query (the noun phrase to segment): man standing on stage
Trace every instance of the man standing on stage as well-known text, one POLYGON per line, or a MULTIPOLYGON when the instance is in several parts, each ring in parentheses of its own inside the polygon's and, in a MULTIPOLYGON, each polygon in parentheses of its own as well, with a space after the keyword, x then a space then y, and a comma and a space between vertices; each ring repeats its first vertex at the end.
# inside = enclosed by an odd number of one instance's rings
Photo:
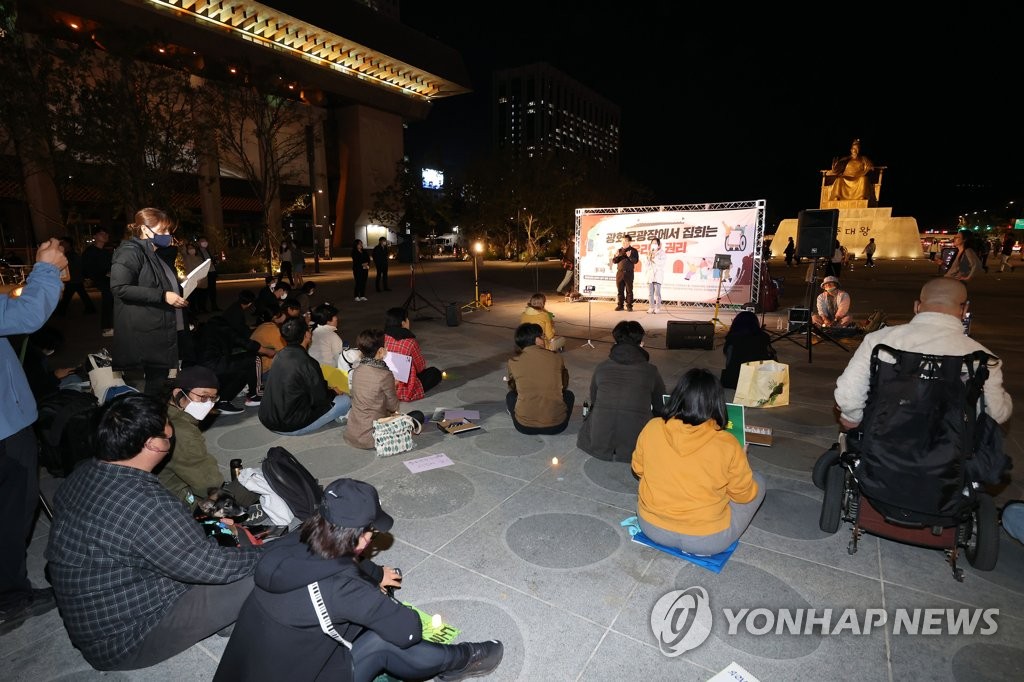
POLYGON ((622 237, 621 246, 613 260, 617 267, 616 281, 617 289, 617 304, 616 311, 621 311, 625 308, 629 312, 633 312, 633 291, 634 269, 639 260, 639 252, 631 246, 632 236, 627 234, 622 237))

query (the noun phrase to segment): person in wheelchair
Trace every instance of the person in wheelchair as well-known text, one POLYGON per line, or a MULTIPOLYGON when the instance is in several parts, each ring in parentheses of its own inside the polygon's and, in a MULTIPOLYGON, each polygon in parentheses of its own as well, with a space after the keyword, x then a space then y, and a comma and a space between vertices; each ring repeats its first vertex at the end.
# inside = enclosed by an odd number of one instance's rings
POLYGON ((979 570, 992 570, 998 555, 998 523, 992 498, 984 492, 983 485, 997 482, 1007 463, 996 424, 1007 421, 1012 411, 1012 401, 1002 385, 1001 361, 982 345, 964 334, 962 320, 967 304, 967 290, 960 281, 944 278, 931 280, 922 288, 910 324, 884 328, 867 335, 837 382, 834 397, 841 434, 839 446, 827 451, 814 466, 813 482, 825 491, 819 524, 823 531, 835 533, 843 519, 855 524, 849 552, 856 552, 857 539, 862 531, 905 542, 945 549, 955 577, 961 581, 964 573, 956 567, 957 547, 965 546, 970 563, 979 570), (988 449, 980 446, 982 432, 992 436, 988 449), (979 407, 992 419, 986 420, 979 407))
POLYGON ((867 401, 870 377, 870 360, 874 347, 880 343, 902 350, 940 355, 966 355, 980 350, 995 358, 988 365, 988 377, 984 385, 985 411, 999 424, 1006 422, 1012 414, 1012 400, 1003 387, 1001 363, 986 347, 964 334, 962 321, 967 305, 967 289, 960 281, 948 279, 931 279, 922 288, 914 307, 915 317, 907 324, 886 327, 867 335, 838 380, 834 395, 839 414, 839 423, 844 430, 854 430, 861 422, 867 401))

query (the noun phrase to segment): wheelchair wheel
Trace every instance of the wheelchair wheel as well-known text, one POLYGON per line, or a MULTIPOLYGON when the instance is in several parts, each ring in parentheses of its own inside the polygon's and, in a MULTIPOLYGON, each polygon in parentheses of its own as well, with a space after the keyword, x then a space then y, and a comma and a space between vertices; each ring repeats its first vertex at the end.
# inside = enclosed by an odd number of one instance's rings
POLYGON ((997 512, 994 501, 989 495, 981 494, 978 499, 978 505, 971 516, 972 532, 966 543, 965 549, 968 561, 976 570, 987 571, 993 570, 998 560, 999 544, 999 528, 997 512))
POLYGON ((812 470, 812 481, 816 487, 824 491, 826 487, 826 479, 828 471, 839 462, 840 454, 838 443, 834 443, 832 447, 821 455, 815 463, 812 470))
POLYGON ((845 469, 840 466, 831 466, 826 473, 825 488, 819 520, 819 527, 823 532, 834 534, 838 529, 841 521, 843 502, 845 494, 845 469))

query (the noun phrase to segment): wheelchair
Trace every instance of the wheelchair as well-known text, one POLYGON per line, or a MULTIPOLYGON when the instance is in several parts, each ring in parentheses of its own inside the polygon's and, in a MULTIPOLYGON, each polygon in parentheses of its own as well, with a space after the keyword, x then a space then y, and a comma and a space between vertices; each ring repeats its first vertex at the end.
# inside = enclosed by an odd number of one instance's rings
POLYGON ((863 533, 928 548, 942 549, 957 581, 963 582, 964 572, 957 564, 962 549, 970 565, 979 571, 991 571, 997 563, 999 547, 999 518, 994 501, 982 488, 982 481, 972 480, 971 467, 965 465, 972 453, 973 429, 978 401, 987 373, 987 355, 941 356, 900 351, 880 344, 872 352, 870 388, 863 421, 856 432, 841 433, 838 444, 824 454, 815 466, 814 481, 824 492, 818 525, 823 532, 835 534, 843 521, 853 525, 847 553, 854 554, 863 533))

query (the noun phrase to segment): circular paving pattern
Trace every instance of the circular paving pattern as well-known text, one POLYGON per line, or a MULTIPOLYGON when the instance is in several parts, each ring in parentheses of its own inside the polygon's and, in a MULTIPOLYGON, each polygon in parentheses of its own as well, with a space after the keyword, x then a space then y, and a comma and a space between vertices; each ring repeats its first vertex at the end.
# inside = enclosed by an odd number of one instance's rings
POLYGON ((265 448, 271 443, 282 437, 264 428, 249 424, 228 431, 219 436, 216 443, 219 448, 226 450, 244 450, 261 447, 265 448))
POLYGON ((999 680, 1009 682, 1021 680, 1020 662, 1024 653, 1021 649, 1001 645, 977 643, 964 646, 955 653, 952 660, 952 674, 954 679, 964 682, 994 681, 999 680))
MULTIPOLYGON (((472 631, 482 636, 477 639, 492 638, 501 641, 504 647, 504 655, 500 665, 495 674, 496 678, 507 680, 518 680, 524 661, 523 654, 528 648, 522 633, 515 619, 498 606, 487 602, 468 599, 443 600, 424 602, 415 606, 431 614, 440 614, 444 623, 451 623, 465 631, 472 631)), ((463 634, 456 642, 465 641, 467 635, 463 634)))
POLYGON ((394 516, 409 519, 431 518, 445 515, 464 507, 474 496, 475 489, 473 483, 460 473, 445 468, 432 470, 401 478, 379 486, 382 507, 394 516))
POLYGON ((476 436, 474 445, 479 449, 498 456, 521 456, 533 454, 542 450, 545 445, 539 436, 528 436, 517 432, 512 428, 494 428, 486 432, 476 436))
POLYGON ((803 473, 809 476, 815 462, 831 445, 832 441, 825 439, 812 439, 808 440, 775 432, 773 445, 769 447, 752 446, 748 448, 748 456, 753 468, 757 469, 756 462, 761 461, 796 472, 803 473))
POLYGON ((613 492, 637 495, 638 483, 633 476, 629 463, 604 461, 593 457, 588 456, 583 466, 583 472, 590 481, 602 488, 613 492))
POLYGON ((619 532, 600 519, 584 515, 564 513, 545 513, 531 516, 517 520, 505 532, 507 546, 525 561, 542 567, 560 569, 581 567, 598 562, 608 557, 620 546, 621 538, 619 532))
POLYGON ((751 522, 753 526, 771 533, 785 537, 803 540, 815 540, 832 536, 821 531, 817 524, 808 520, 819 518, 821 507, 820 502, 804 495, 784 490, 771 489, 766 492, 764 501, 751 522))
MULTIPOLYGON (((781 634, 774 634, 774 626, 770 634, 754 635, 747 632, 747 620, 740 620, 735 634, 729 634, 729 623, 722 610, 729 609, 735 614, 746 608, 750 617, 756 609, 765 609, 775 617, 782 608, 795 615, 798 609, 810 609, 810 604, 785 581, 770 572, 734 559, 730 560, 726 568, 727 578, 717 575, 709 579, 702 574, 700 583, 713 597, 712 607, 714 619, 713 633, 727 645, 753 655, 773 659, 794 659, 809 655, 820 646, 821 634, 794 636, 785 631, 781 634)), ((695 578, 690 569, 680 569, 675 585, 692 585, 695 578)), ((750 623, 756 628, 764 628, 767 624, 765 615, 755 615, 750 623)))
POLYGON ((376 460, 375 451, 350 448, 343 450, 336 445, 315 447, 301 451, 297 450, 291 451, 311 470, 328 468, 331 478, 341 478, 367 466, 376 460))

